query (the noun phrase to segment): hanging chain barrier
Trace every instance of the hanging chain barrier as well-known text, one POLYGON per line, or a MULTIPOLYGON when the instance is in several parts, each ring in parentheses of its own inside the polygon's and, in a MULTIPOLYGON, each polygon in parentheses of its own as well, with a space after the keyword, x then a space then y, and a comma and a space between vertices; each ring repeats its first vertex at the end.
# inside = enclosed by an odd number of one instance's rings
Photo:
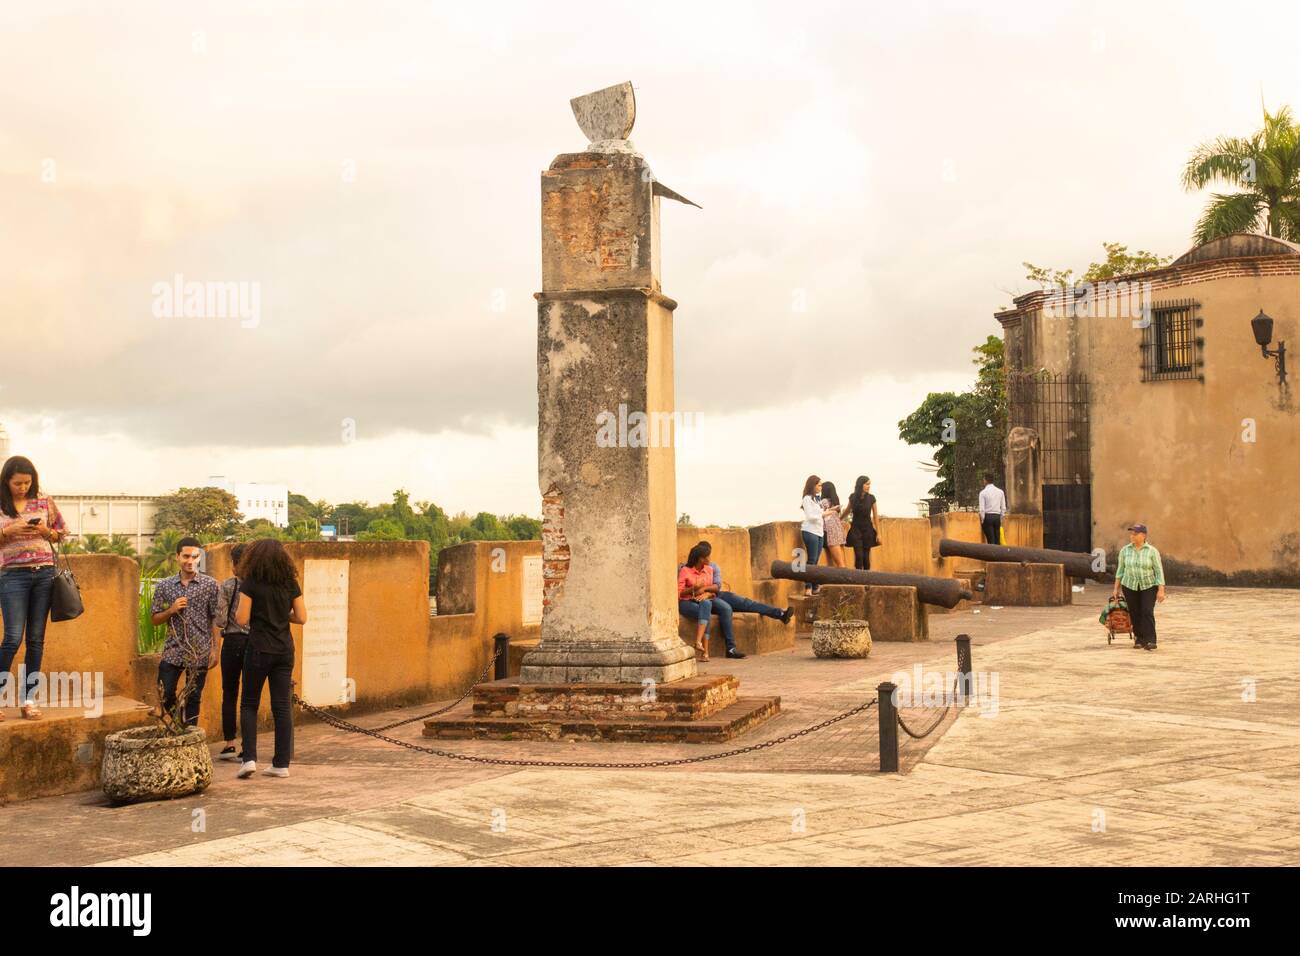
POLYGON ((457 700, 450 704, 428 713, 368 729, 375 731, 384 731, 415 722, 428 719, 448 712, 456 707, 472 694, 475 685, 484 681, 501 653, 497 652, 492 655, 480 676, 457 700))
MULTIPOLYGON (((886 683, 880 686, 880 699, 871 699, 816 724, 773 739, 721 752, 690 757, 632 762, 596 762, 540 760, 488 757, 434 748, 387 736, 384 731, 446 713, 464 701, 473 692, 473 685, 455 702, 428 713, 372 728, 362 727, 305 701, 296 692, 293 696, 294 703, 326 724, 342 731, 366 736, 412 751, 464 762, 495 766, 626 770, 659 768, 694 764, 746 754, 770 748, 811 734, 867 711, 881 702, 881 771, 897 771, 897 734, 885 732, 895 724, 914 739, 923 739, 935 731, 953 708, 952 700, 927 731, 918 734, 908 727, 890 700, 894 685, 886 683), (889 710, 894 716, 889 721, 889 710)), ((955 700, 960 683, 971 680, 969 636, 964 634, 957 637, 959 671, 952 691, 955 700)), ((491 658, 477 682, 483 680, 501 653, 500 648, 491 658)))
POLYGON ((307 703, 295 695, 295 703, 327 724, 343 731, 365 735, 413 751, 451 759, 497 766, 612 769, 643 769, 686 765, 736 756, 772 747, 813 733, 863 712, 876 704, 876 700, 870 700, 819 723, 774 739, 723 752, 692 757, 635 762, 605 762, 545 761, 516 758, 492 758, 432 748, 386 736, 377 729, 363 728, 307 703))
POLYGON ((953 708, 953 702, 957 695, 957 689, 960 683, 960 676, 954 681, 952 696, 943 711, 933 723, 925 731, 918 733, 909 728, 902 718, 901 712, 896 711, 896 717, 899 727, 907 734, 914 739, 923 739, 935 731, 953 708))

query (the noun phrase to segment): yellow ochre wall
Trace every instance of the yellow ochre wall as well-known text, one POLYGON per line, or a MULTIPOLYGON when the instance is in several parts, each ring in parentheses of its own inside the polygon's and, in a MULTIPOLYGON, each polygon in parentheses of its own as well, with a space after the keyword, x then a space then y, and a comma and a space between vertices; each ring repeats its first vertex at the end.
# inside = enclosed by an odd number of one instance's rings
POLYGON ((1300 584, 1300 499, 1289 491, 1300 469, 1300 407, 1294 394, 1300 363, 1300 263, 1284 256, 1250 260, 1227 259, 1153 273, 1152 303, 1196 300, 1204 380, 1141 381, 1141 331, 1129 317, 1051 318, 1030 303, 1007 331, 1009 348, 1014 340, 1031 343, 1024 365, 1084 374, 1089 378, 1093 543, 1112 555, 1127 541, 1127 525, 1140 520, 1150 527, 1150 541, 1162 552, 1168 579, 1175 582, 1255 585, 1300 584), (1280 391, 1273 359, 1264 360, 1249 323, 1261 308, 1274 319, 1273 348, 1284 339, 1297 358, 1290 361, 1291 395, 1280 391), (1255 441, 1247 440, 1252 421, 1255 441))

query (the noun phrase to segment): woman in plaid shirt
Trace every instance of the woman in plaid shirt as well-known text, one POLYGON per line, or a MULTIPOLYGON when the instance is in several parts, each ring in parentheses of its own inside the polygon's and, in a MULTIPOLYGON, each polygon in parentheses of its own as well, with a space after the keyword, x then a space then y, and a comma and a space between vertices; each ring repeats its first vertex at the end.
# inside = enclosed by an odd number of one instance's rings
POLYGON ((1122 592, 1128 607, 1135 637, 1134 649, 1144 649, 1152 651, 1156 650, 1155 605, 1165 600, 1165 582, 1160 554, 1147 540, 1147 527, 1143 524, 1136 524, 1129 528, 1130 542, 1119 551, 1113 595, 1117 599, 1122 592))

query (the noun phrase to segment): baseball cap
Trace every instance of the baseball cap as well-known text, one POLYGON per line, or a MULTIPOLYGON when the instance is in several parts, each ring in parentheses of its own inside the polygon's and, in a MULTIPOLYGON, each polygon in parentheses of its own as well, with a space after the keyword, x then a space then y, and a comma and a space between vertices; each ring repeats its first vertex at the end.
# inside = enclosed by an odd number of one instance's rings
POLYGON ((1140 523, 1129 526, 1128 530, 1140 533, 1147 533, 1148 530, 1145 524, 1140 523))

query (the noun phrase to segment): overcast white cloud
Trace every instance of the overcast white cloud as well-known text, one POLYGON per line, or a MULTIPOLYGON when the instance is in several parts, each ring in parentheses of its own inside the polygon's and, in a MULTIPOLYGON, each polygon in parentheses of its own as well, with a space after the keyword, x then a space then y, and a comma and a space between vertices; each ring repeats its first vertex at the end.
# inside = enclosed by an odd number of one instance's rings
POLYGON ((33 336, 47 349, 0 372, 0 418, 56 489, 157 492, 216 474, 284 481, 313 497, 382 499, 397 486, 447 507, 535 513, 535 302, 539 276, 538 175, 555 154, 583 147, 567 98, 629 78, 638 88, 636 143, 662 180, 705 208, 664 204, 664 289, 677 300, 677 404, 710 423, 708 448, 683 451, 678 473, 680 506, 698 520, 745 523, 790 516, 792 489, 812 470, 846 484, 868 471, 889 513, 906 514, 932 481, 915 463, 926 451, 898 445, 895 424, 929 392, 968 381, 970 347, 998 329, 990 314, 1026 288, 1021 260, 1080 267, 1112 239, 1171 255, 1183 252, 1203 197, 1182 194, 1177 178, 1188 151, 1206 137, 1253 130, 1262 92, 1270 105, 1300 104, 1290 47, 1300 15, 1278 4, 1266 33, 1207 4, 663 4, 143 3, 52 3, 0 9, 0 271, 6 337, 33 336), (177 275, 258 284, 261 320, 156 318, 152 289, 177 275), (341 420, 356 420, 358 442, 341 442, 341 420))

